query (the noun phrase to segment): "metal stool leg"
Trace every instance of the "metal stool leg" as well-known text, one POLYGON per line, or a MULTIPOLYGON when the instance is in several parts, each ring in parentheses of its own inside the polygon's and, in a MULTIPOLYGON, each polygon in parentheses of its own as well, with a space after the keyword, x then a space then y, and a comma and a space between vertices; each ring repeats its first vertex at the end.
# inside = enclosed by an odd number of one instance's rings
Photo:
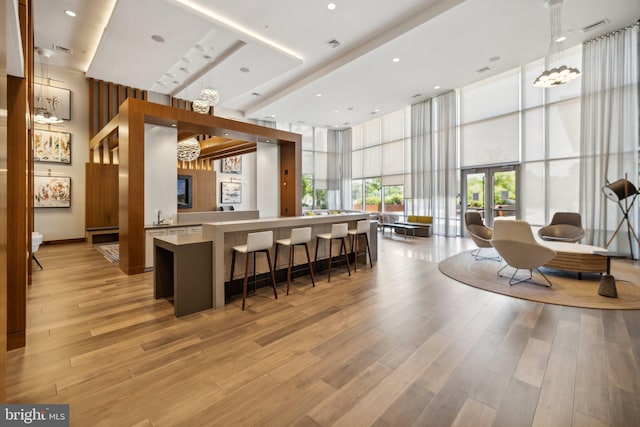
POLYGON ((304 245, 308 261, 309 269, 312 280, 312 284, 314 288, 315 287, 315 283, 314 276, 313 268, 311 263, 310 256, 307 244, 305 241, 304 245))
POLYGON ((40 270, 43 270, 43 267, 42 266, 36 257, 35 254, 32 254, 32 256, 34 260, 37 264, 39 266, 40 270))
POLYGON ((274 273, 274 269, 272 267, 271 259, 270 254, 268 249, 263 251, 267 252, 266 253, 271 276, 272 283, 272 287, 274 292, 275 299, 278 299, 276 286, 276 282, 274 273))
POLYGON ((245 273, 243 285, 243 293, 242 310, 246 309, 245 308, 245 305, 247 290, 248 275, 249 265, 249 253, 246 254, 245 273))
POLYGON ((351 274, 350 267, 347 252, 346 245, 346 241, 344 237, 342 237, 341 240, 341 254, 342 252, 342 248, 344 248, 344 254, 347 265, 348 273, 350 277, 351 274))

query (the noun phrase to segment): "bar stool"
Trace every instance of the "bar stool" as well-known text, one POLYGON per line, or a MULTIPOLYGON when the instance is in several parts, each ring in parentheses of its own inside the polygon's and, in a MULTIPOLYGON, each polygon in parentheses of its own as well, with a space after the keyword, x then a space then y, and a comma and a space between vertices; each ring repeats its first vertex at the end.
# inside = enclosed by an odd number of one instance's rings
POLYGON ((329 242, 328 276, 328 281, 330 281, 332 258, 332 240, 341 240, 340 256, 342 253, 342 249, 344 248, 346 262, 349 275, 350 277, 350 268, 347 254, 345 238, 348 234, 348 223, 340 223, 338 224, 332 224, 331 232, 329 233, 318 234, 316 243, 314 264, 318 263, 317 262, 319 240, 328 240, 329 242))
POLYGON ((243 245, 233 246, 230 283, 233 279, 235 265, 236 253, 242 253, 246 254, 245 273, 243 287, 243 293, 242 310, 245 310, 245 304, 247 289, 249 265, 249 254, 253 253, 254 271, 254 286, 255 288, 256 262, 256 252, 266 252, 270 272, 275 299, 277 299, 277 294, 275 276, 271 261, 269 250, 273 244, 273 231, 265 231, 263 232, 249 233, 247 237, 247 244, 243 245))
POLYGON ((305 249, 313 286, 315 287, 314 275, 307 244, 311 239, 311 227, 293 229, 289 239, 284 239, 276 240, 276 248, 274 264, 274 269, 277 269, 278 249, 280 245, 289 247, 289 260, 287 274, 287 295, 289 295, 289 291, 291 278, 291 272, 294 262, 295 250, 295 246, 299 245, 303 245, 305 249))
POLYGON ((354 271, 357 271, 357 261, 359 249, 359 237, 364 235, 366 244, 365 253, 365 266, 366 264, 366 258, 368 253, 371 269, 373 266, 371 258, 371 254, 368 237, 368 232, 370 229, 370 220, 361 220, 356 223, 356 229, 352 229, 347 232, 351 237, 351 243, 352 251, 354 254, 354 271))

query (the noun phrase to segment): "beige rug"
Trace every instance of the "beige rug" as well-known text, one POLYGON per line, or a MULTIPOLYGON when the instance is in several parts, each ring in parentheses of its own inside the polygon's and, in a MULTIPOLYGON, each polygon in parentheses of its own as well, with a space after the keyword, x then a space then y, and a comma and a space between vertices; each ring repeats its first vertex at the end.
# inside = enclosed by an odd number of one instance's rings
MULTIPOLYGON (((474 287, 505 295, 539 302, 587 308, 608 309, 640 309, 640 266, 630 261, 612 261, 611 274, 615 276, 618 298, 610 298, 601 296, 597 294, 600 278, 599 274, 583 274, 582 280, 577 280, 577 274, 547 269, 542 270, 554 286, 548 288, 543 286, 530 283, 522 283, 510 286, 509 279, 514 270, 508 267, 502 273, 510 277, 500 278, 496 273, 505 263, 489 260, 476 261, 468 250, 446 259, 439 264, 440 271, 447 276, 455 280, 474 287)), ((532 280, 538 283, 546 283, 543 277, 534 270, 532 280)), ((521 270, 516 277, 527 277, 528 271, 521 270)))
POLYGON ((103 254, 106 259, 113 263, 119 262, 119 244, 113 244, 97 246, 96 249, 103 254))

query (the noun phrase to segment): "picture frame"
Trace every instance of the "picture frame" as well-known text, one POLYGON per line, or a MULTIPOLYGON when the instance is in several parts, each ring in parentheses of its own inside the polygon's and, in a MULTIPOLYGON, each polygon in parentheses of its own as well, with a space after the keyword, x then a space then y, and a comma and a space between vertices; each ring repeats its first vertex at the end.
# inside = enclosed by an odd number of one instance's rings
POLYGON ((242 199, 242 182, 221 182, 222 189, 221 194, 221 203, 227 203, 234 204, 241 203, 242 199))
MULTIPOLYGON (((57 117, 63 120, 71 120, 71 91, 68 89, 62 88, 36 83, 34 83, 34 105, 41 105, 40 100, 40 96, 45 96, 51 100, 55 107, 55 113, 57 117)), ((47 104, 50 102, 46 101, 42 104, 47 104)))
POLYGON ((52 131, 39 129, 34 129, 34 161, 37 162, 71 164, 71 134, 67 132, 52 131))
POLYGON ((238 156, 234 156, 228 157, 222 159, 222 173, 237 174, 242 174, 242 156, 238 156))
POLYGON ((67 208, 71 207, 71 178, 58 176, 34 176, 34 208, 67 208))

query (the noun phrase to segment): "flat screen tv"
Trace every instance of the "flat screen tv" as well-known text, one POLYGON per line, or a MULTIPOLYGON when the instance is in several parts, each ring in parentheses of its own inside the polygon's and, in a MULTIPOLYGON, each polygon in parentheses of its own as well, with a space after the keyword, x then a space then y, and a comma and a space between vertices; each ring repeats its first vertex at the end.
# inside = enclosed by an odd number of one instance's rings
POLYGON ((192 208, 192 176, 188 175, 178 175, 177 182, 177 205, 178 209, 185 209, 192 208))

